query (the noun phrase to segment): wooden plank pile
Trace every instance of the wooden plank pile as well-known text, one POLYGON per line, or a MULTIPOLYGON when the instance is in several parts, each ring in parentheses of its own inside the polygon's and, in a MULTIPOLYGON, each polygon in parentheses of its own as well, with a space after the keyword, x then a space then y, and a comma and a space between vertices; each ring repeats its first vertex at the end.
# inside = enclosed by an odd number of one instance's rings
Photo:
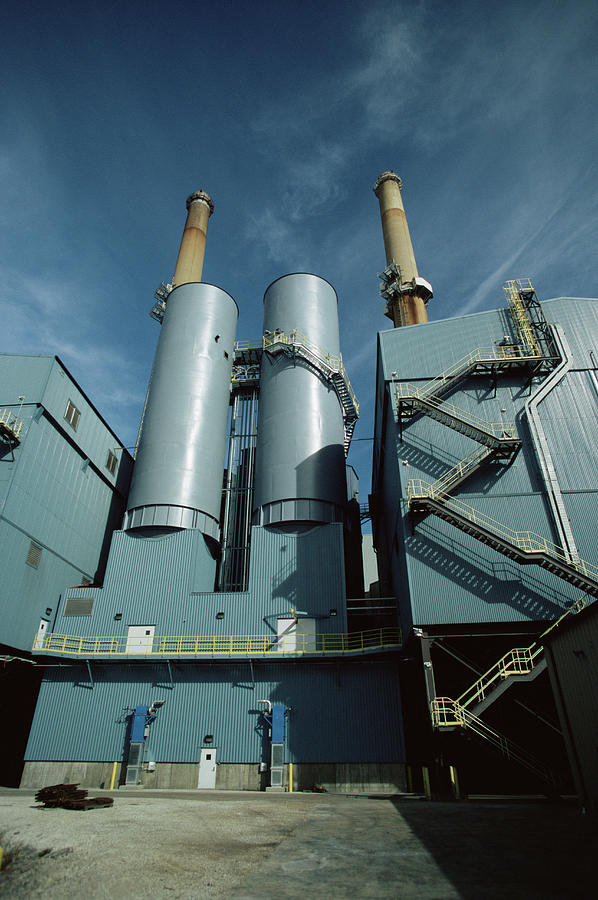
POLYGON ((86 810, 112 806, 114 798, 102 796, 90 798, 87 790, 78 790, 79 784, 75 784, 58 784, 40 789, 35 795, 35 800, 44 804, 45 808, 60 808, 76 810, 86 810))

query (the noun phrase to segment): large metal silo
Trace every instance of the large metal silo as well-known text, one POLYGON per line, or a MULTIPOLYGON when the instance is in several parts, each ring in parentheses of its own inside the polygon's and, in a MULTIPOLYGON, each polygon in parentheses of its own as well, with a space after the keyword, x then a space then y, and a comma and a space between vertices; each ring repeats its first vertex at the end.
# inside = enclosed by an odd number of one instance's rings
POLYGON ((283 276, 270 285, 264 296, 264 349, 261 366, 254 504, 254 523, 264 525, 288 522, 327 522, 342 521, 346 497, 343 414, 339 398, 330 379, 330 370, 340 356, 337 294, 330 284, 318 276, 300 273, 283 276))
POLYGON ((198 528, 208 537, 219 539, 219 523, 231 372, 238 311, 236 303, 230 295, 216 286, 204 283, 184 283, 169 293, 155 360, 140 443, 135 463, 124 527, 128 529, 151 529, 155 532, 179 528, 198 528))

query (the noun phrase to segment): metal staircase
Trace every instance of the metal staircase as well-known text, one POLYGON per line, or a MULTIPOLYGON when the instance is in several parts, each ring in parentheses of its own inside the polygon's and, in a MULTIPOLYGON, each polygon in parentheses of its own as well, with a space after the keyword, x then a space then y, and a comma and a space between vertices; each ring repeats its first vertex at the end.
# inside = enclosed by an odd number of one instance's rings
POLYGON ((343 364, 341 355, 332 355, 313 344, 307 337, 296 330, 288 332, 277 331, 263 336, 263 350, 273 356, 283 353, 291 357, 300 356, 332 385, 339 399, 343 412, 344 430, 345 436, 344 440, 345 456, 347 455, 353 433, 359 414, 359 405, 343 364))
MULTIPOLYGON (((514 648, 503 656, 460 695, 455 702, 459 706, 466 708, 478 715, 490 706, 511 684, 525 680, 532 680, 546 669, 543 641, 546 635, 558 627, 569 615, 576 614, 587 606, 587 598, 583 595, 544 631, 532 645, 524 648, 514 648)), ((436 701, 432 700, 433 708, 436 701)), ((434 707, 432 712, 434 720, 434 707)))
POLYGON ((536 564, 594 597, 598 597, 598 567, 583 560, 578 556, 570 557, 559 547, 541 536, 529 531, 517 532, 478 511, 460 500, 424 481, 417 479, 409 482, 407 496, 409 511, 416 514, 432 513, 520 564, 536 564))
POLYGON ((586 596, 582 596, 542 633, 530 647, 512 649, 502 657, 461 694, 456 700, 445 697, 435 697, 430 704, 433 727, 440 729, 466 728, 490 743, 507 758, 522 765, 549 783, 556 784, 556 775, 527 751, 493 729, 478 717, 514 683, 533 680, 547 668, 542 641, 547 634, 559 626, 569 615, 578 613, 587 606, 586 596))
POLYGON ((558 776, 540 760, 526 750, 497 731, 471 712, 457 701, 444 697, 437 697, 432 702, 432 714, 434 727, 457 728, 463 728, 476 735, 489 743, 503 755, 505 759, 515 762, 524 767, 546 783, 555 786, 559 780, 558 776))

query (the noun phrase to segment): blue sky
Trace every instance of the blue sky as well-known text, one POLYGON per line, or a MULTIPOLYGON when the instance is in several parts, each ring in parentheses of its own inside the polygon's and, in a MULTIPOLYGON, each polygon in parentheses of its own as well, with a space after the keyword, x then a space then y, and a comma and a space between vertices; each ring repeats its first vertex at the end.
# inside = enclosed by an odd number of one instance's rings
MULTIPOLYGON (((516 2, 263 2, 154 2, 51 4, 24 0, 4 13, 0 139, 3 323, 2 352, 57 353, 125 443, 133 444, 160 326, 148 317, 156 285, 171 278, 185 217, 185 199, 193 189, 207 189, 216 203, 208 234, 204 278, 228 290, 240 304, 239 339, 260 337, 263 291, 284 272, 311 271, 328 279, 338 291, 343 357, 363 410, 355 437, 372 436, 376 332, 390 325, 382 313, 376 275, 385 265, 374 179, 386 168, 399 172, 419 270, 434 285, 431 320, 503 306, 502 282, 509 277, 531 276, 541 297, 598 296, 596 246, 598 215, 598 4, 583 0, 520 0, 516 2)), ((361 475, 363 500, 368 490, 371 443, 354 442, 349 459, 361 475)))

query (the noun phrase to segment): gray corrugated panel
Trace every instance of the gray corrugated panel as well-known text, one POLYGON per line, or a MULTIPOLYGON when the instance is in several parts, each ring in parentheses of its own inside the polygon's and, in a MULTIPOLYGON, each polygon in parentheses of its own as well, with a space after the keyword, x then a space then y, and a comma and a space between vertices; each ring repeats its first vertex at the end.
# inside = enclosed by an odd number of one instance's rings
POLYGON ((276 633, 278 616, 287 616, 291 607, 317 618, 317 633, 346 632, 343 541, 342 524, 317 526, 302 534, 290 534, 267 528, 254 527, 250 590, 242 593, 215 593, 207 589, 214 579, 214 562, 199 531, 189 530, 156 539, 138 538, 126 532, 115 532, 103 588, 73 589, 66 596, 93 596, 96 600, 92 616, 60 616, 53 630, 58 633, 85 636, 126 635, 129 624, 154 625, 156 635, 215 635, 276 633), (216 612, 224 612, 223 619, 216 619, 216 612), (329 617, 330 609, 336 609, 336 616, 329 617))
MULTIPOLYGON (((535 565, 521 566, 431 514, 411 532, 411 522, 405 519, 405 543, 414 622, 418 624, 449 623, 472 623, 545 619, 557 618, 579 595, 579 590, 535 565)), ((521 531, 530 530, 550 538, 539 526, 545 518, 542 497, 487 499, 477 497, 472 503, 480 512, 521 531)), ((406 594, 399 589, 399 598, 406 594)))
POLYGON ((32 540, 29 536, 5 521, 0 520, 0 545, 2 549, 2 581, 0 587, 0 615, 2 623, 0 641, 8 646, 25 651, 30 651, 41 620, 52 621, 65 584, 81 581, 82 572, 54 554, 51 549, 38 544, 42 548, 37 569, 26 563, 32 540))
POLYGON ((301 610, 312 616, 327 616, 331 608, 337 609, 338 616, 333 620, 325 618, 319 621, 318 628, 324 631, 346 631, 346 621, 344 617, 345 599, 344 560, 342 525, 339 523, 312 527, 308 532, 294 534, 263 527, 254 527, 252 534, 252 555, 249 588, 252 597, 263 605, 264 614, 288 613, 290 606, 301 610))
POLYGON ((197 762, 205 734, 213 734, 220 762, 255 763, 267 757, 266 746, 262 746, 264 727, 261 698, 293 707, 289 715, 288 746, 289 760, 300 762, 401 762, 404 756, 397 668, 389 662, 337 664, 253 664, 253 675, 249 665, 172 665, 173 685, 169 680, 167 666, 104 666, 92 663, 93 688, 85 667, 51 670, 43 683, 26 754, 28 760, 122 760, 126 738, 126 719, 123 708, 166 698, 148 739, 149 754, 157 761, 197 762))
POLYGON ((113 495, 112 490, 90 469, 85 467, 83 459, 59 434, 44 417, 31 424, 24 442, 18 449, 17 468, 4 509, 4 515, 45 544, 51 545, 56 552, 70 559, 84 571, 94 573, 113 495))
POLYGON ((441 321, 387 331, 380 333, 380 339, 385 379, 391 379, 393 370, 397 372, 399 377, 406 380, 423 379, 428 380, 441 373, 445 369, 478 347, 491 347, 511 331, 511 319, 507 312, 501 309, 441 321))
POLYGON ((563 495, 564 503, 570 522, 579 555, 582 559, 594 565, 598 565, 598 535, 597 531, 598 515, 598 488, 592 491, 575 493, 566 491, 563 495))
POLYGON ((19 355, 0 353, 0 382, 2 386, 0 397, 0 407, 11 404, 18 407, 20 403, 19 397, 24 396, 26 404, 40 402, 54 361, 54 356, 30 355, 19 355))
POLYGON ((573 368, 587 368, 593 365, 590 356, 590 351, 597 355, 596 339, 590 336, 598 334, 598 300, 590 298, 559 298, 542 302, 542 307, 548 322, 557 322, 563 326, 572 354, 573 368))
POLYGON ((539 412, 555 467, 556 473, 562 490, 594 490, 597 486, 596 448, 598 441, 598 384, 592 372, 574 372, 569 372, 566 377, 539 406, 539 412))
MULTIPOLYGON (((85 591, 99 598, 91 617, 68 617, 57 621, 54 631, 68 634, 125 635, 129 624, 156 625, 156 633, 174 635, 196 633, 200 624, 201 612, 191 597, 191 591, 213 587, 215 565, 200 531, 190 530, 155 539, 137 538, 126 532, 116 532, 113 538, 108 568, 103 588, 85 591), (114 618, 116 614, 123 616, 118 622, 114 618)), ((69 591, 68 595, 84 596, 82 591, 69 591)))
POLYGON ((57 359, 53 359, 52 365, 41 401, 47 411, 82 450, 83 455, 93 461, 111 483, 116 483, 119 467, 124 464, 130 466, 131 458, 127 451, 122 451, 122 444, 102 419, 81 389, 57 359), (81 414, 74 429, 65 416, 69 400, 81 414), (118 466, 114 475, 105 467, 109 450, 116 452, 118 466))

